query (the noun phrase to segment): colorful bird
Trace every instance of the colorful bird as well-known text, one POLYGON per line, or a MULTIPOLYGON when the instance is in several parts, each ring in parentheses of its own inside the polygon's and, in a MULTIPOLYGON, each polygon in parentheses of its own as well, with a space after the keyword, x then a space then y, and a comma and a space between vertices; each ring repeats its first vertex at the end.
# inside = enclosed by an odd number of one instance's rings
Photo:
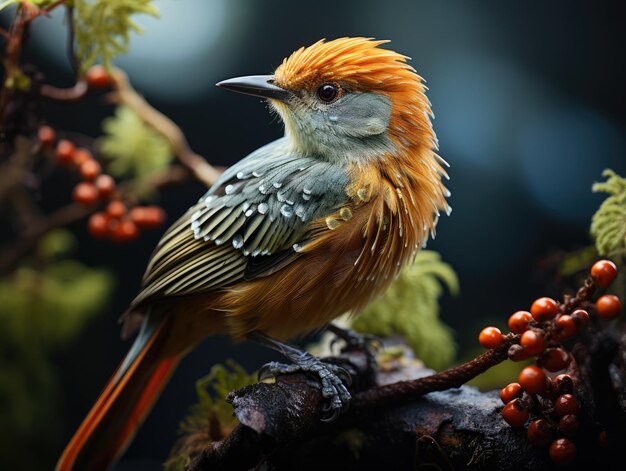
POLYGON ((57 470, 105 470, 126 448, 181 358, 207 335, 226 333, 238 340, 254 339, 284 353, 293 365, 270 364, 264 371, 274 374, 299 370, 318 376, 332 417, 351 400, 341 370, 281 341, 327 326, 334 318, 346 312, 357 313, 372 299, 383 292, 405 264, 409 263, 434 231, 441 210, 448 213, 445 161, 436 154, 437 140, 431 125, 431 111, 422 80, 407 62, 407 57, 380 46, 388 42, 356 37, 319 42, 294 52, 269 76, 250 76, 219 82, 218 87, 265 98, 285 123, 285 136, 259 149, 227 170, 206 194, 169 228, 155 249, 144 276, 142 289, 123 318, 123 337, 140 330, 134 344, 66 448, 57 465, 57 470))

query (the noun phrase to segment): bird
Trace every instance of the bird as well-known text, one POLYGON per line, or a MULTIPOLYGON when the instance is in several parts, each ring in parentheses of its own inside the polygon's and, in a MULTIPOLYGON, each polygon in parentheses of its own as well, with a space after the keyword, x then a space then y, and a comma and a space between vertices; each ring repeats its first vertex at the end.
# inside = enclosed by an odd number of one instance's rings
POLYGON ((333 319, 345 313, 357 314, 374 298, 382 294, 404 266, 410 263, 434 232, 441 212, 450 213, 446 184, 448 164, 438 154, 438 143, 432 124, 433 115, 423 79, 409 63, 410 58, 383 46, 390 41, 363 37, 345 37, 322 41, 297 49, 279 65, 272 75, 237 77, 216 84, 224 89, 262 98, 284 123, 284 136, 256 150, 223 172, 213 186, 163 234, 148 263, 141 289, 122 318, 122 337, 138 332, 136 340, 58 460, 56 471, 108 469, 123 453, 183 356, 208 336, 225 333, 238 341, 252 339, 283 353, 292 364, 270 363, 265 372, 276 375, 300 370, 317 378, 332 418, 349 404, 348 380, 337 366, 331 365, 287 343, 290 339, 328 327, 333 319))

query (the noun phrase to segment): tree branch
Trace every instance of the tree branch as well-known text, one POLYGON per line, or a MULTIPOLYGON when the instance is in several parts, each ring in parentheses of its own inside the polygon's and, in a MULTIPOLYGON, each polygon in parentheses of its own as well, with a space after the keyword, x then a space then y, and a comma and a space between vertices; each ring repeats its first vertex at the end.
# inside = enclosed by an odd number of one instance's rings
MULTIPOLYGON (((0 251, 0 273, 5 274, 11 272, 17 265, 22 258, 32 252, 41 238, 54 229, 65 226, 82 219, 99 209, 101 206, 86 206, 75 203, 71 203, 58 209, 50 214, 31 219, 26 231, 20 234, 13 243, 4 247, 0 251)), ((143 184, 155 189, 161 189, 168 186, 181 183, 188 180, 191 176, 190 172, 184 167, 177 165, 153 175, 143 184)), ((132 199, 134 183, 129 182, 120 186, 120 191, 132 199)))
MULTIPOLYGON (((433 375, 418 362, 405 359, 397 362, 396 368, 387 368, 378 375, 379 386, 356 394, 350 409, 329 425, 319 420, 319 410, 323 399, 318 389, 311 386, 308 378, 300 374, 279 377, 274 384, 259 383, 231 393, 227 400, 232 403, 240 423, 225 440, 210 443, 192 459, 187 471, 251 469, 264 466, 268 469, 293 469, 296 462, 298 469, 419 469, 423 466, 446 470, 457 469, 541 470, 554 468, 546 449, 530 445, 525 431, 513 429, 503 421, 500 411, 502 404, 496 391, 481 393, 475 388, 465 386, 450 390, 506 358, 508 348, 519 339, 510 334, 502 346, 487 352, 472 361, 433 375), (396 382, 399 377, 413 377, 419 379, 396 382)), ((598 379, 588 382, 589 375, 609 377, 613 360, 622 365, 622 360, 615 354, 624 351, 625 336, 595 333, 589 337, 590 346, 583 356, 590 365, 571 363, 568 373, 577 378, 577 393, 584 411, 576 441, 578 452, 577 463, 607 469, 611 463, 624 462, 626 450, 621 445, 622 435, 617 428, 607 430, 616 445, 599 451, 597 438, 601 427, 597 422, 594 403, 600 399, 604 408, 624 392, 624 374, 620 368, 621 387, 617 390, 595 389, 598 379), (592 359, 603 358, 601 366, 592 359)), ((366 373, 362 352, 351 351, 331 360, 348 368, 356 378, 366 373)), ((611 414, 624 427, 624 413, 614 407, 611 414)))
POLYGON ((113 101, 127 105, 146 123, 167 139, 178 161, 193 173, 194 177, 209 187, 216 181, 220 174, 218 170, 212 166, 201 156, 192 151, 181 129, 169 118, 158 111, 136 92, 130 83, 126 73, 119 69, 114 69, 112 75, 116 91, 111 96, 113 101))
POLYGON ((441 391, 453 388, 458 388, 483 372, 507 359, 507 353, 511 345, 519 342, 519 335, 508 334, 502 345, 494 349, 490 350, 467 362, 432 375, 408 381, 401 381, 391 384, 372 388, 360 393, 354 398, 353 406, 357 408, 378 407, 394 403, 405 403, 414 399, 418 396, 437 391, 441 391))
POLYGON ((40 88, 40 94, 44 97, 58 101, 77 101, 83 98, 86 94, 88 90, 88 85, 86 80, 84 77, 80 76, 77 81, 72 87, 66 88, 59 88, 46 84, 42 84, 40 88))

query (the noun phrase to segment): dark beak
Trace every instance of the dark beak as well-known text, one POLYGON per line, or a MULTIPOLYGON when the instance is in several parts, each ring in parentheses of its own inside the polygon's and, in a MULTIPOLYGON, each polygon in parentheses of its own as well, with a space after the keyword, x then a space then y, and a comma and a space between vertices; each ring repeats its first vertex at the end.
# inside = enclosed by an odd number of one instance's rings
POLYGON ((274 77, 270 75, 262 75, 258 76, 249 76, 233 78, 219 82, 216 86, 240 93, 267 98, 276 99, 282 101, 286 101, 292 96, 291 92, 278 86, 273 83, 274 77))

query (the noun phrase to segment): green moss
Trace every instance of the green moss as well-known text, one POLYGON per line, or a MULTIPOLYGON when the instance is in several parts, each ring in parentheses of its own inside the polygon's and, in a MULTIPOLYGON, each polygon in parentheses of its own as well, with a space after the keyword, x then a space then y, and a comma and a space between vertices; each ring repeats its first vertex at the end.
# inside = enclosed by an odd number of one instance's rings
POLYGON ((191 407, 189 415, 182 420, 179 432, 183 435, 175 444, 165 465, 166 471, 183 471, 194 453, 200 451, 199 447, 206 446, 207 442, 219 440, 226 436, 239 423, 233 414, 233 407, 224 399, 232 391, 257 382, 256 373, 250 374, 234 360, 227 360, 225 365, 215 365, 207 376, 200 379, 196 382, 196 390, 198 402, 191 407))
POLYGON ((111 62, 116 56, 127 53, 131 33, 141 33, 142 30, 133 19, 133 15, 142 14, 153 16, 158 16, 158 11, 151 0, 73 0, 74 10, 74 22, 76 45, 76 53, 84 71, 100 59, 106 68, 111 67, 111 62))
POLYGON ((116 176, 130 176, 144 178, 156 171, 165 169, 172 160, 172 151, 167 141, 160 135, 142 121, 135 112, 126 106, 119 106, 116 110, 114 116, 103 120, 103 128, 105 135, 98 141, 101 152, 109 159, 107 169, 112 174, 116 176))
POLYGON ((592 192, 603 192, 609 194, 592 218, 591 233, 595 241, 596 247, 599 254, 612 259, 617 262, 622 262, 626 256, 626 178, 621 177, 611 170, 606 169, 602 175, 608 179, 604 182, 595 183, 592 188, 592 192))
POLYGON ((439 320, 439 300, 446 286, 455 295, 459 289, 457 276, 451 266, 442 261, 439 254, 433 251, 424 250, 418 253, 414 265, 404 269, 383 297, 370 304, 361 315, 352 321, 351 327, 356 330, 384 337, 396 334, 403 336, 419 358, 431 368, 440 369, 449 365, 454 358, 456 347, 450 329, 439 320))

